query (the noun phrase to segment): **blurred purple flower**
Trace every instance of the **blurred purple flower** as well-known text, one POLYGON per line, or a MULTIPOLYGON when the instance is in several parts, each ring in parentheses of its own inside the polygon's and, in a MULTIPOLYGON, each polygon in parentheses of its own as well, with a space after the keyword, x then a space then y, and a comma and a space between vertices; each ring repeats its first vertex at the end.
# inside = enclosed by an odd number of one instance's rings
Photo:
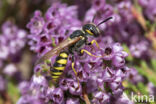
POLYGON ((23 82, 19 83, 18 87, 22 95, 26 94, 28 92, 30 85, 31 84, 27 81, 21 81, 23 82))
POLYGON ((95 93, 94 96, 93 101, 92 99, 93 104, 107 104, 109 101, 109 96, 103 92, 99 91, 95 93))
POLYGON ((149 95, 151 95, 156 96, 156 87, 152 84, 154 83, 149 82, 147 86, 148 87, 149 95))
POLYGON ((7 87, 7 83, 6 79, 3 78, 3 76, 0 76, 0 92, 5 91, 7 87))
POLYGON ((63 92, 60 88, 58 88, 54 90, 53 93, 52 98, 55 103, 61 104, 62 103, 64 99, 63 92))
POLYGON ((43 29, 43 27, 45 22, 40 11, 35 11, 34 16, 31 20, 27 25, 28 26, 26 27, 30 29, 30 33, 33 34, 37 34, 37 35, 41 33, 43 29))
POLYGON ((9 76, 12 76, 18 71, 17 67, 13 64, 9 64, 6 66, 5 67, 3 70, 3 73, 9 76))
POLYGON ((69 98, 68 100, 67 98, 66 104, 80 104, 79 101, 79 99, 75 99, 69 98))
POLYGON ((129 73, 128 72, 128 77, 129 81, 130 81, 134 84, 136 84, 140 82, 144 82, 144 78, 140 75, 139 74, 137 70, 133 68, 132 67, 129 73))
POLYGON ((26 43, 26 36, 27 34, 25 30, 19 28, 15 25, 9 21, 5 22, 2 26, 2 33, 0 41, 0 59, 7 60, 5 59, 12 55, 16 55, 20 50, 21 52, 22 47, 23 49, 26 43))
POLYGON ((139 0, 139 4, 142 6, 144 11, 143 11, 146 16, 147 16, 149 20, 154 21, 156 21, 156 6, 155 8, 156 1, 154 0, 139 0))

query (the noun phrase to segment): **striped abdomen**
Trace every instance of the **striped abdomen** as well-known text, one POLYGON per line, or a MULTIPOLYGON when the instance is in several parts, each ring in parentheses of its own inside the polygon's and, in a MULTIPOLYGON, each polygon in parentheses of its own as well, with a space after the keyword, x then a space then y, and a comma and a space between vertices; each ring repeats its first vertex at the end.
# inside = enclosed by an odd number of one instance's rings
POLYGON ((57 80, 62 74, 66 66, 68 59, 68 53, 66 52, 59 52, 61 53, 57 56, 55 61, 51 70, 51 75, 53 80, 56 81, 57 81, 57 80))

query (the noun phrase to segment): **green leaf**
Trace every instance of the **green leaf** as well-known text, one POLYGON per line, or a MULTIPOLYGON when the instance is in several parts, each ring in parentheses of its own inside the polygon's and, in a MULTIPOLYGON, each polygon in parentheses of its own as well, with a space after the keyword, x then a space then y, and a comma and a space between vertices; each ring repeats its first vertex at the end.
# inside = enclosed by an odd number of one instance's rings
POLYGON ((20 96, 20 93, 16 85, 11 82, 9 82, 8 85, 8 93, 10 97, 13 102, 13 104, 17 104, 16 103, 18 100, 20 96))
POLYGON ((8 6, 7 0, 3 0, 1 1, 0 14, 0 21, 1 23, 4 18, 6 13, 6 10, 8 6))
POLYGON ((145 61, 141 61, 141 66, 135 66, 135 67, 138 71, 140 74, 144 76, 156 86, 156 82, 155 77, 156 77, 156 73, 148 67, 145 61))
POLYGON ((52 41, 52 46, 55 47, 56 46, 55 42, 55 38, 52 37, 51 39, 52 41))
POLYGON ((145 61, 141 61, 141 64, 142 68, 146 70, 148 67, 147 63, 145 61))
POLYGON ((127 45, 123 44, 122 46, 123 46, 125 52, 127 52, 129 54, 127 58, 125 58, 129 61, 132 61, 133 59, 133 58, 127 45))
POLYGON ((148 95, 148 93, 146 85, 145 85, 141 82, 140 81, 137 85, 138 89, 140 90, 141 94, 146 95, 148 95))
POLYGON ((156 59, 151 59, 151 63, 154 71, 156 72, 156 59))

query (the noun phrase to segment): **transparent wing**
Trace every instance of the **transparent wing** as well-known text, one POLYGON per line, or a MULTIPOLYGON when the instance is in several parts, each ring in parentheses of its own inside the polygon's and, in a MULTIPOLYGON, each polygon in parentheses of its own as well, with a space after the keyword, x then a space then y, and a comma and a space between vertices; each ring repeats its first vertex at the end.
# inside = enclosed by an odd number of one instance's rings
POLYGON ((78 37, 76 37, 72 39, 68 38, 63 41, 60 43, 55 47, 51 50, 49 51, 37 61, 35 65, 39 64, 43 62, 51 57, 52 57, 57 54, 62 50, 65 48, 70 46, 82 39, 82 37, 80 36, 78 37))

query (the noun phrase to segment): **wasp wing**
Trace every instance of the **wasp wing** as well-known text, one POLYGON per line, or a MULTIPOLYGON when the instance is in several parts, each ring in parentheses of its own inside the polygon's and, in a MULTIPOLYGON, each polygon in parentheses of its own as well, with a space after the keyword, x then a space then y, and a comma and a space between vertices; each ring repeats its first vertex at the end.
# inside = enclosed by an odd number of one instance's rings
POLYGON ((49 51, 37 61, 35 65, 40 64, 42 62, 43 62, 53 56, 57 54, 63 49, 72 45, 80 40, 81 40, 82 37, 80 36, 78 37, 76 37, 72 39, 68 38, 63 41, 60 43, 55 47, 51 50, 49 51))

